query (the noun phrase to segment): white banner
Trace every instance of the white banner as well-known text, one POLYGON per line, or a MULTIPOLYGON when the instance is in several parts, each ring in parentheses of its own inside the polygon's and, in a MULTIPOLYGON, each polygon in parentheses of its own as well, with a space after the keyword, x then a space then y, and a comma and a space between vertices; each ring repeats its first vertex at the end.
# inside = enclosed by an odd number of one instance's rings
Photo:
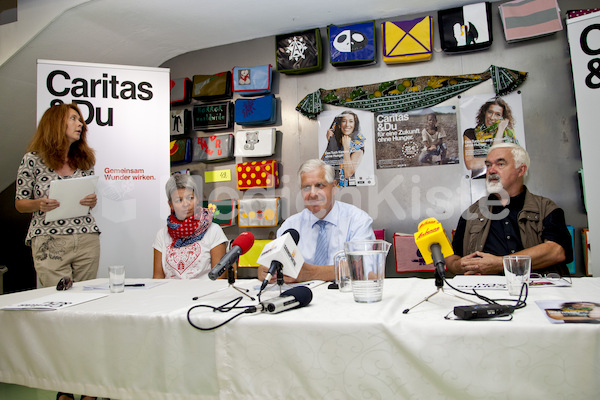
POLYGON ((108 277, 108 265, 119 264, 126 265, 126 277, 151 277, 153 269, 153 242, 156 233, 164 224, 169 210, 163 187, 170 174, 169 141, 170 117, 169 107, 170 90, 169 69, 69 62, 38 60, 37 79, 37 121, 51 105, 58 103, 77 103, 88 126, 88 143, 96 152, 95 172, 100 178, 97 189, 98 203, 92 212, 101 232, 101 254, 98 277, 108 277))
MULTIPOLYGON (((600 11, 590 14, 567 20, 567 27, 573 73, 579 134, 586 193, 588 221, 591 241, 591 248, 598 248, 596 237, 600 237, 600 209, 592 202, 600 197, 600 187, 597 183, 600 169, 600 158, 597 153, 600 146, 600 136, 598 132, 598 106, 600 102, 600 11)), ((589 272, 596 276, 600 276, 600 263, 591 261, 589 265, 589 272)))

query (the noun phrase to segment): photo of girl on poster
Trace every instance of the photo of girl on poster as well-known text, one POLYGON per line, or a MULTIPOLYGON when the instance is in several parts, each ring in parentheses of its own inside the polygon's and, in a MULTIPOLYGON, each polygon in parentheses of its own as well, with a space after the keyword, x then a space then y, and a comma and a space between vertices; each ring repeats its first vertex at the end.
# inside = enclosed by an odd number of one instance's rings
POLYGON ((360 130, 360 123, 357 114, 351 111, 344 111, 335 117, 330 127, 326 132, 327 146, 321 158, 327 163, 335 167, 336 174, 336 178, 339 186, 349 186, 349 182, 354 176, 363 158, 365 150, 365 139, 360 130))
POLYGON ((488 151, 491 146, 497 143, 507 142, 520 144, 515 134, 515 117, 510 105, 503 99, 499 97, 494 97, 481 104, 475 116, 475 128, 469 128, 465 130, 463 134, 463 148, 464 160, 466 169, 471 170, 471 178, 484 178, 486 170, 484 162, 488 151))

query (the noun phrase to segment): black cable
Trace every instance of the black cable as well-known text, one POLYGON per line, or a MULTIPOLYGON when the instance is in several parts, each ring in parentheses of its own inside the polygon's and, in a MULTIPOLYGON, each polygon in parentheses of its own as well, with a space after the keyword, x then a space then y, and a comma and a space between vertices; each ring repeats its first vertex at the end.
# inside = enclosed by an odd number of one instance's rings
POLYGON ((515 310, 516 309, 524 308, 526 305, 526 301, 528 294, 528 285, 523 284, 518 299, 491 299, 478 293, 474 288, 473 293, 467 292, 456 288, 451 285, 444 276, 443 279, 446 284, 451 288, 460 293, 468 295, 473 295, 486 302, 489 304, 498 304, 499 301, 515 302, 517 303, 513 306, 515 310), (525 297, 521 300, 523 296, 523 291, 525 291, 525 297))
POLYGON ((187 315, 187 319, 189 324, 195 328, 199 330, 206 331, 213 330, 222 326, 228 323, 237 317, 243 314, 248 313, 253 313, 257 311, 257 306, 236 306, 243 300, 242 296, 240 296, 222 305, 217 307, 210 305, 206 305, 202 304, 193 306, 188 310, 187 315), (190 315, 193 310, 200 307, 209 308, 213 309, 213 312, 223 312, 221 313, 229 312, 236 309, 242 309, 242 311, 223 322, 213 327, 205 328, 195 325, 191 320, 190 315), (234 305, 229 306, 232 302, 234 305))

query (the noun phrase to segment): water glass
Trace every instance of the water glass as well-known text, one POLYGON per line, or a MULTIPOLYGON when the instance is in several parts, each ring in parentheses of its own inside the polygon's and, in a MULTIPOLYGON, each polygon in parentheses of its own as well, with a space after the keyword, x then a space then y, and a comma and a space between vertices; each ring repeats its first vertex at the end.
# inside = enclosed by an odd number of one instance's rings
POLYGON ((509 255, 503 257, 504 272, 507 280, 507 287, 510 295, 517 296, 521 293, 522 285, 525 284, 529 286, 531 267, 531 257, 523 255, 509 255))
POLYGON ((125 265, 114 265, 109 267, 109 285, 111 293, 120 293, 124 291, 125 281, 125 265))

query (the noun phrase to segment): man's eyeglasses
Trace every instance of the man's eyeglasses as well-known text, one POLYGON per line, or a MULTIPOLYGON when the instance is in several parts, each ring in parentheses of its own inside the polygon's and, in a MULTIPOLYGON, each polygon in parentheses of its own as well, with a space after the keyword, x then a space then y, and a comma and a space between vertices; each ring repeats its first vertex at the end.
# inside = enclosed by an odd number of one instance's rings
POLYGON ((530 285, 535 285, 540 286, 544 285, 567 286, 571 286, 572 284, 571 276, 563 277, 557 273, 540 274, 538 273, 530 273, 530 285))

